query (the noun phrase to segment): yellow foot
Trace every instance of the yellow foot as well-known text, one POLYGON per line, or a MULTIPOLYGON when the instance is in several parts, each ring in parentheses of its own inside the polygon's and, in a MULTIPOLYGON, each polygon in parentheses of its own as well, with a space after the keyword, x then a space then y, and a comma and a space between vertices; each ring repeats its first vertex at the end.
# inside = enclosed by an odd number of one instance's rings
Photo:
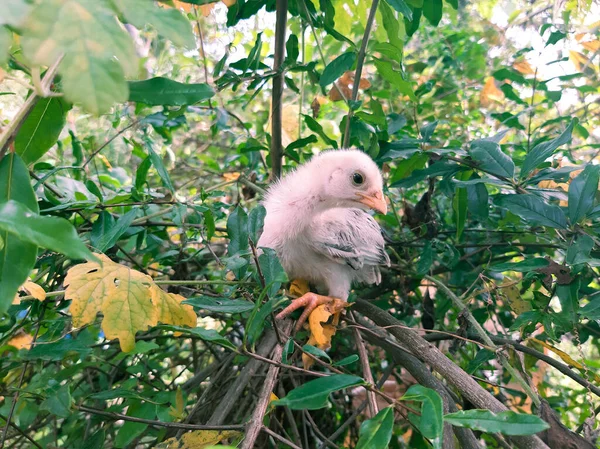
POLYGON ((295 327, 295 331, 300 330, 302 326, 309 316, 318 306, 335 301, 336 298, 319 295, 309 292, 296 299, 292 300, 292 303, 278 314, 275 318, 281 319, 286 317, 296 310, 300 308, 304 307, 304 311, 298 320, 295 327))

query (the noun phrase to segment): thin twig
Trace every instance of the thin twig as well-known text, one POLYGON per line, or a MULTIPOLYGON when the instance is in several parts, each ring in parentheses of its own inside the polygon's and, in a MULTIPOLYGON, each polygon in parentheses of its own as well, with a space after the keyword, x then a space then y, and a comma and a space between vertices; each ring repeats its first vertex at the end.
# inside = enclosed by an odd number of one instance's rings
MULTIPOLYGON (((353 332, 361 364, 364 378, 368 383, 373 385, 374 381, 370 366, 366 348, 358 329, 354 327, 353 332)), ((375 416, 379 412, 374 392, 367 391, 367 395, 371 416, 375 416)), ((350 316, 356 321, 352 312, 349 312, 350 316)))
POLYGON ((298 446, 289 440, 281 436, 267 427, 266 426, 262 426, 260 430, 264 431, 264 432, 293 449, 303 449, 299 446, 298 446))
POLYGON ((115 421, 120 420, 146 424, 156 427, 162 427, 174 429, 195 430, 240 430, 244 428, 244 424, 228 425, 206 425, 188 424, 173 422, 158 421, 130 416, 124 414, 106 411, 90 407, 80 405, 75 407, 76 409, 82 412, 105 417, 115 421))
MULTIPOLYGON (((14 429, 31 443, 39 449, 43 449, 44 448, 35 441, 17 425, 11 422, 10 422, 10 426, 14 429)), ((9 422, 9 420, 4 415, 0 414, 0 419, 7 421, 5 422, 9 422)))
POLYGON ((92 161, 94 157, 98 154, 108 145, 118 137, 124 133, 124 132, 138 124, 140 120, 135 120, 130 124, 120 130, 114 135, 101 145, 95 150, 81 167, 84 168, 92 161))

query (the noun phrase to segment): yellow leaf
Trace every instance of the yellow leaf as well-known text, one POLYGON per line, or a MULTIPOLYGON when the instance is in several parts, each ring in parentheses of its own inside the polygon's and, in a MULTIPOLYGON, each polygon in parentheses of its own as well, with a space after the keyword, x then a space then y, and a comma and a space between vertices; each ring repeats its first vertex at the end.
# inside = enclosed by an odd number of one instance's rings
POLYGON ((557 355, 568 365, 576 368, 593 376, 596 382, 600 382, 600 375, 593 373, 592 368, 587 367, 575 360, 565 352, 553 346, 546 342, 532 337, 527 340, 532 341, 540 345, 553 352, 557 355))
MULTIPOLYGON (((18 290, 23 291, 34 298, 40 301, 44 301, 46 298, 46 293, 42 287, 37 284, 33 282, 28 280, 18 290)), ((21 299, 17 293, 14 299, 12 304, 20 304, 21 299)))
POLYGON ((230 7, 236 4, 237 0, 220 0, 228 7, 230 7))
POLYGON ((501 290, 507 301, 512 310, 518 315, 533 309, 529 301, 525 300, 521 295, 518 287, 515 283, 511 283, 507 286, 502 288, 501 290))
POLYGON ((241 174, 240 172, 229 172, 223 174, 223 177, 225 181, 234 181, 238 180, 241 174))
POLYGON ((496 80, 492 77, 488 77, 484 86, 480 94, 480 102, 482 106, 486 107, 490 106, 494 102, 501 102, 504 98, 504 94, 496 85, 496 80))
POLYGON ((176 400, 175 407, 170 406, 170 410, 169 414, 175 419, 178 420, 182 419, 185 415, 185 402, 183 397, 183 393, 181 389, 182 388, 178 388, 176 392, 176 400))
POLYGON ((302 279, 297 279, 292 281, 289 290, 289 295, 293 297, 300 297, 309 292, 309 286, 308 282, 302 279))
POLYGON ((79 327, 93 322, 98 312, 103 313, 102 329, 108 339, 118 339, 123 352, 133 351, 135 344, 135 335, 137 331, 143 331, 161 322, 167 324, 196 327, 197 318, 191 306, 180 304, 185 298, 180 295, 165 292, 156 285, 150 276, 114 262, 102 254, 96 254, 102 263, 93 262, 77 265, 69 270, 65 279, 65 298, 72 301, 70 308, 74 326, 79 327))
MULTIPOLYGON (((350 305, 346 302, 336 298, 332 302, 318 306, 310 315, 308 319, 308 325, 310 332, 310 336, 307 344, 311 345, 323 350, 328 350, 331 346, 331 340, 336 332, 340 314, 343 309, 350 305), (326 324, 332 315, 334 316, 331 324, 326 324)), ((302 357, 304 368, 309 369, 315 361, 310 356, 304 353, 302 357)))
POLYGON ((183 434, 180 438, 173 437, 155 446, 155 449, 201 449, 220 443, 222 440, 227 439, 236 438, 242 435, 241 432, 235 431, 226 431, 203 430, 199 431, 194 431, 183 434))
POLYGON ((513 63, 513 68, 519 72, 524 75, 531 75, 535 74, 535 72, 531 66, 527 61, 523 60, 518 62, 513 63))
POLYGON ((279 399, 277 395, 276 395, 272 392, 271 391, 269 402, 270 403, 279 399))
POLYGON ((158 286, 154 285, 151 290, 152 292, 152 301, 158 308, 159 313, 158 320, 160 323, 171 324, 181 326, 196 327, 197 321, 197 316, 192 306, 183 304, 180 303, 185 300, 183 296, 171 293, 167 293, 162 290, 158 286))
POLYGON ((600 48, 600 40, 591 40, 593 41, 581 42, 582 46, 587 50, 591 52, 595 52, 599 50, 600 48))
POLYGON ((581 71, 583 67, 588 66, 589 66, 589 60, 586 56, 579 52, 570 50, 569 53, 569 58, 573 64, 575 66, 576 70, 581 71))
POLYGON ((19 333, 10 339, 7 343, 7 345, 12 346, 18 349, 30 349, 31 345, 33 341, 33 337, 31 335, 24 333, 19 333))

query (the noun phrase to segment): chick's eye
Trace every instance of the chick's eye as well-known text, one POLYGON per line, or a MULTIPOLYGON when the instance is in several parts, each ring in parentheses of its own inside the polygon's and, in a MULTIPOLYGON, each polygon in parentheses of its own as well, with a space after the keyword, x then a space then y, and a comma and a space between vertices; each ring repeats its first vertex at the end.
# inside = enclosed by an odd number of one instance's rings
POLYGON ((352 180, 355 185, 359 185, 363 184, 364 180, 363 174, 356 172, 352 175, 352 180))

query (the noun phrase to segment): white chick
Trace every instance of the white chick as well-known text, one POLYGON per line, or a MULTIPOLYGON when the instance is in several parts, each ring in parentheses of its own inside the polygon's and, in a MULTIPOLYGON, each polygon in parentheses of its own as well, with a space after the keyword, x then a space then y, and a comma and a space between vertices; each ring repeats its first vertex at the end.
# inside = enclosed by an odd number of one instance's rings
POLYGON ((276 317, 281 319, 300 307, 306 307, 295 328, 300 327, 315 308, 336 298, 346 301, 353 282, 372 284, 381 282, 380 264, 390 264, 379 225, 365 210, 372 209, 385 214, 388 208, 382 190, 383 184, 381 174, 377 166, 367 154, 355 149, 326 151, 316 156, 271 186, 263 203, 267 213, 258 246, 274 249, 290 279, 303 279, 315 286, 317 291, 327 296, 310 292, 295 300, 276 317))

